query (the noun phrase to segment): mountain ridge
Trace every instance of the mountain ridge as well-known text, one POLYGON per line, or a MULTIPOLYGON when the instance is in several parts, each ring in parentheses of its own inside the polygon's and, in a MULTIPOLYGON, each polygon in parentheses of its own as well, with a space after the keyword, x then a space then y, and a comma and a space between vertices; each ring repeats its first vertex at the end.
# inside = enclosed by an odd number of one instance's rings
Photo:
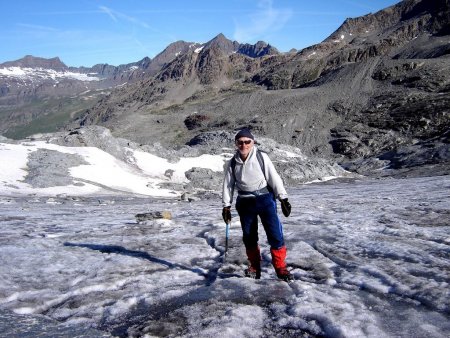
POLYGON ((191 52, 168 63, 156 76, 136 85, 118 90, 87 111, 74 125, 100 124, 111 129, 115 135, 125 137, 131 136, 137 142, 150 143, 160 140, 167 144, 182 145, 202 133, 222 129, 233 130, 248 126, 258 133, 305 150, 307 154, 336 160, 347 168, 363 173, 372 172, 399 162, 393 158, 405 155, 407 149, 417 155, 416 159, 402 162, 404 167, 414 167, 423 164, 448 163, 448 138, 445 133, 449 126, 446 105, 450 105, 448 86, 449 80, 448 37, 442 35, 449 23, 448 1, 442 0, 432 4, 422 0, 407 0, 362 18, 348 19, 324 41, 294 53, 267 54, 259 58, 233 53, 234 43, 219 36, 197 53, 191 52), (435 149, 424 150, 420 145, 434 139, 435 149))
POLYGON ((59 57, 48 58, 36 57, 31 55, 27 55, 22 58, 17 60, 12 61, 8 61, 0 64, 0 68, 9 67, 17 67, 38 68, 38 67, 59 70, 69 68, 61 61, 59 57))
MULTIPOLYGON (((91 67, 73 67, 65 65, 58 57, 47 59, 30 55, 18 60, 6 62, 0 65, 0 120, 1 124, 0 132, 9 137, 23 137, 32 132, 44 132, 60 129, 71 117, 76 116, 106 95, 115 88, 152 78, 179 56, 199 51, 209 44, 221 49, 227 44, 227 39, 220 34, 206 43, 185 42, 181 40, 170 44, 152 59, 146 57, 136 62, 115 66, 107 64, 97 64, 91 67)), ((259 42, 255 45, 243 44, 232 42, 232 49, 227 49, 227 53, 248 54, 258 58, 266 53, 273 53, 277 51, 267 43, 259 42)))

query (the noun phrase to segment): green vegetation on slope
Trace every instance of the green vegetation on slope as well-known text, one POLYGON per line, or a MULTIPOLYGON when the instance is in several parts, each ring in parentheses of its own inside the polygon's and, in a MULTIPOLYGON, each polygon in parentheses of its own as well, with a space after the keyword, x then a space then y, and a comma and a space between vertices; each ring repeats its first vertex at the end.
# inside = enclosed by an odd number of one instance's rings
POLYGON ((0 107, 0 122, 1 128, 0 133, 9 138, 14 139, 22 139, 33 134, 54 132, 60 129, 73 119, 75 118, 85 110, 93 106, 105 92, 93 92, 91 91, 83 95, 69 98, 57 98, 37 99, 18 107, 0 107))

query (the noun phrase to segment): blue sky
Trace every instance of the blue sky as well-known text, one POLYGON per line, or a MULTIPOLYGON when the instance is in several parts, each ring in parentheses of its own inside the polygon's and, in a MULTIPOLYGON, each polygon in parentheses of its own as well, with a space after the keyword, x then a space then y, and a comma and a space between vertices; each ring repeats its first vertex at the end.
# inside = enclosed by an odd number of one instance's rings
POLYGON ((359 16, 374 12, 399 2, 399 0, 223 0, 77 0, 69 1, 53 0, 15 0, 2 1, 0 15, 2 26, 0 37, 0 63, 15 60, 27 55, 31 55, 48 58, 58 56, 67 66, 90 66, 100 63, 116 65, 134 62, 146 56, 153 58, 172 42, 179 40, 204 43, 222 32, 227 38, 243 43, 255 43, 260 40, 268 42, 284 53, 292 48, 301 49, 322 41, 340 26, 346 18, 359 16))

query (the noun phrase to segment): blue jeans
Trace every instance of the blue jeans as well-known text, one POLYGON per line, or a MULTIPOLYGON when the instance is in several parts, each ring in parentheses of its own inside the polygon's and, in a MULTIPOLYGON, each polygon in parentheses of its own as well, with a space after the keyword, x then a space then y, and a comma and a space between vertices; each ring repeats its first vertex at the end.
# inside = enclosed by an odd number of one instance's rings
POLYGON ((282 225, 278 217, 276 201, 272 193, 262 195, 249 197, 244 197, 238 196, 236 202, 236 209, 239 215, 243 233, 243 241, 246 248, 249 249, 255 248, 258 244, 258 221, 257 216, 259 216, 267 237, 268 241, 272 249, 278 249, 284 246, 284 242, 282 225))

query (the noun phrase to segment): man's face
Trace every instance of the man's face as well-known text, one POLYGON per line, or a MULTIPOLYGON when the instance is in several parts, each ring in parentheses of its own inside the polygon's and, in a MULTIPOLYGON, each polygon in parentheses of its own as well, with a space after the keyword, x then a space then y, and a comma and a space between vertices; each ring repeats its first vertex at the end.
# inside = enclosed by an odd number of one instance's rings
POLYGON ((247 156, 253 148, 254 142, 252 139, 246 137, 242 137, 235 141, 236 146, 238 149, 238 150, 242 156, 247 157, 247 156))

